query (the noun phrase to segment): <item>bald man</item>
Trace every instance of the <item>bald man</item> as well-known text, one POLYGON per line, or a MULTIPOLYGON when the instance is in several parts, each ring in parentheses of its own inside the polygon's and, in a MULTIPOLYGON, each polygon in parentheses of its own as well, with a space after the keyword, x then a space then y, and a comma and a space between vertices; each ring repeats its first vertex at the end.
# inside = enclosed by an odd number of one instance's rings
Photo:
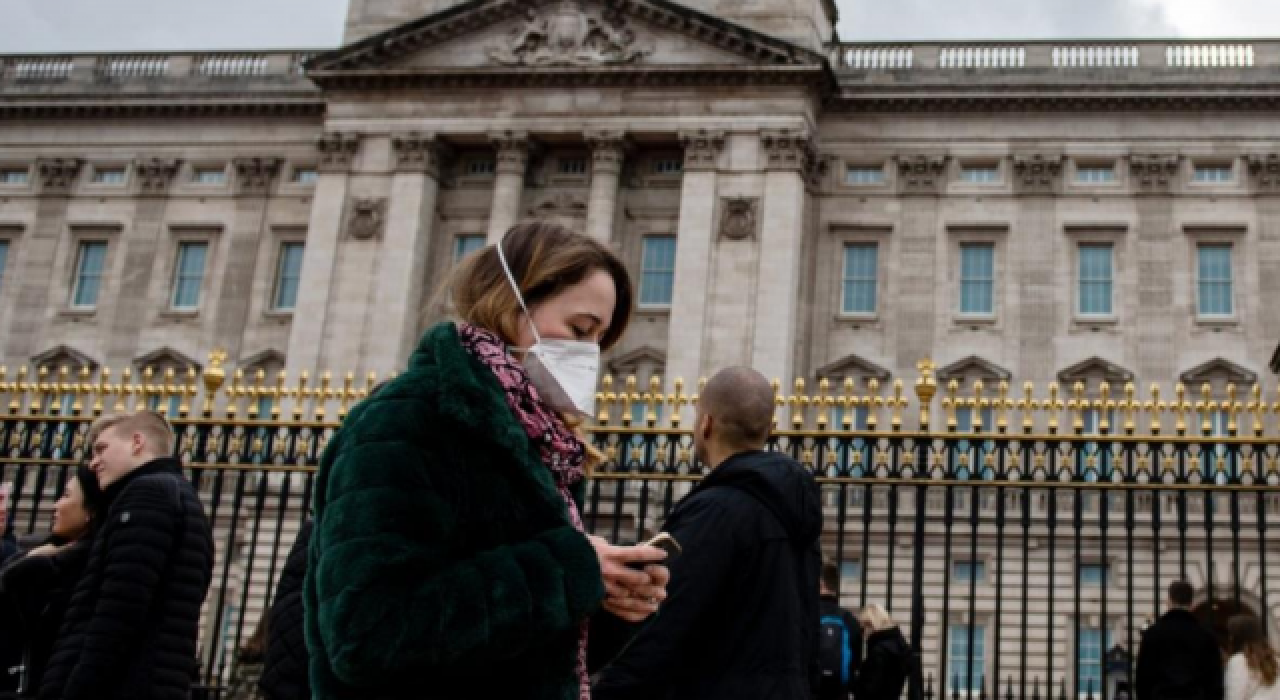
POLYGON ((672 512, 664 528, 682 545, 683 553, 670 564, 671 576, 667 601, 618 659, 603 671, 594 689, 594 700, 695 700, 810 700, 819 624, 820 535, 822 519, 818 486, 812 476, 786 455, 764 451, 774 417, 774 391, 764 377, 749 368, 731 368, 716 374, 698 400, 694 435, 695 455, 713 470, 672 512))

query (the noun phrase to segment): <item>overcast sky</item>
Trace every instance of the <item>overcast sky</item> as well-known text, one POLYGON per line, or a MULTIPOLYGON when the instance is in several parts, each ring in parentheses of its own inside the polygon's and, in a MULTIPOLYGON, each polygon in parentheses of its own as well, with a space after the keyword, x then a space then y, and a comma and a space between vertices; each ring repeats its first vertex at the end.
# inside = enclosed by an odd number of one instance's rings
MULTIPOLYGON (((45 0, 0 0, 0 52, 42 52, 237 48, 298 48, 335 46, 339 41, 348 0, 45 0)), ((1194 37, 1280 37, 1280 0, 837 0, 841 12, 840 33, 845 40, 1140 37, 1155 38, 1194 37)))

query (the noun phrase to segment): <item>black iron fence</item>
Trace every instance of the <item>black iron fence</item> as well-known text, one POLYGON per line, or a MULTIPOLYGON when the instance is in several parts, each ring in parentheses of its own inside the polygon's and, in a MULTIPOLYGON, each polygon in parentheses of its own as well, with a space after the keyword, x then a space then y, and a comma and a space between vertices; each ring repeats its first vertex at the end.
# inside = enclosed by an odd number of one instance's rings
MULTIPOLYGON (((1142 630, 1164 610, 1164 591, 1174 579, 1189 580, 1197 590, 1195 613, 1220 634, 1229 615, 1255 613, 1276 636, 1277 599, 1268 582, 1280 554, 1273 532, 1280 527, 1280 445, 1271 436, 1280 405, 1265 402, 1256 388, 1249 402, 1235 402, 1233 386, 1216 402, 1207 390, 1199 401, 1137 401, 1130 386, 1120 403, 1107 398, 1109 388, 1077 386, 1073 401, 1043 400, 984 399, 981 383, 962 395, 954 384, 940 400, 927 370, 910 405, 898 384, 886 397, 873 384, 866 394, 779 395, 779 427, 769 448, 787 453, 820 478, 825 512, 824 551, 842 570, 841 600, 851 609, 875 602, 890 610, 919 655, 921 672, 913 698, 1117 699, 1130 692, 1142 630), (930 417, 939 404, 946 428, 931 430, 930 417)), ((82 454, 93 415, 150 405, 172 414, 182 457, 214 523, 218 557, 203 620, 200 658, 202 682, 215 690, 230 678, 237 653, 256 630, 312 496, 314 464, 349 407, 365 393, 349 379, 336 391, 325 377, 312 389, 246 384, 239 374, 228 384, 216 364, 202 381, 150 383, 0 383, 0 407, 8 400, 9 415, 0 416, 0 479, 14 484, 15 529, 24 536, 47 532, 53 504, 82 454)), ((640 540, 657 532, 670 509, 707 470, 694 460, 687 410, 697 397, 614 390, 606 379, 592 438, 609 460, 591 476, 587 507, 589 528, 616 541, 640 540)))

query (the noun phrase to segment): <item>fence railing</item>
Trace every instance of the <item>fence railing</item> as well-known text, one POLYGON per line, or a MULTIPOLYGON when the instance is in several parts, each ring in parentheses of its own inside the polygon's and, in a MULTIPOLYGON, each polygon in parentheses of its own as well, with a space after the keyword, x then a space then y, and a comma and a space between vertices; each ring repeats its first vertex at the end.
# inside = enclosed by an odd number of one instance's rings
POLYGON ((0 84, 9 83, 28 85, 53 85, 70 82, 79 84, 112 83, 135 80, 206 78, 226 79, 300 75, 307 60, 316 55, 316 51, 268 51, 262 52, 159 53, 50 55, 22 55, 0 56, 0 84))
MULTIPOLYGON (((1229 615, 1244 610, 1261 616, 1275 637, 1280 601, 1270 583, 1280 558, 1274 533, 1280 529, 1280 445, 1274 419, 1280 407, 1255 388, 1211 387, 1194 401, 1185 388, 1139 400, 1135 388, 1073 387, 1065 399, 1055 387, 1013 398, 1007 388, 939 386, 927 361, 910 388, 819 384, 815 392, 778 390, 778 425, 768 449, 789 454, 819 479, 825 519, 822 549, 842 569, 842 601, 851 608, 878 601, 895 614, 920 656, 924 697, 940 699, 968 696, 1028 700, 1113 699, 1130 687, 1142 629, 1162 611, 1164 589, 1175 579, 1187 579, 1197 588, 1196 614, 1220 633, 1229 615)), ((148 407, 170 414, 178 438, 176 447, 214 522, 218 559, 204 616, 201 656, 203 682, 215 688, 228 679, 236 650, 252 635, 278 581, 285 556, 309 509, 318 458, 351 407, 365 396, 378 377, 286 376, 226 369, 216 354, 204 371, 146 370, 138 374, 65 369, 19 370, 13 380, 0 373, 0 479, 14 484, 16 529, 23 534, 47 532, 53 504, 74 465, 83 459, 88 427, 96 415, 148 407)), ((709 469, 696 460, 688 420, 680 414, 697 400, 677 382, 664 394, 662 382, 604 379, 590 438, 608 459, 589 477, 587 527, 616 541, 636 541, 656 534, 669 511, 709 469)))
POLYGON ((842 41, 831 48, 832 61, 838 69, 858 71, 877 70, 986 70, 1015 71, 1027 69, 1134 69, 1138 68, 1197 69, 1248 69, 1280 66, 1280 40, 1168 41, 1134 40, 1107 41, 901 42, 885 44, 842 41))

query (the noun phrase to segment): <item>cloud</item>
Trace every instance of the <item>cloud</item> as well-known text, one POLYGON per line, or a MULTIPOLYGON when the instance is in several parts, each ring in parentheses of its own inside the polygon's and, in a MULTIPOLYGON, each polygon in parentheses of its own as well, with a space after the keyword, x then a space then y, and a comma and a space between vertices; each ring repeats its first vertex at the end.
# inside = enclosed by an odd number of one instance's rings
POLYGON ((954 0, 948 3, 941 0, 838 0, 841 17, 839 28, 841 37, 848 40, 944 39, 948 40, 1136 37, 1174 37, 1182 34, 1160 0, 954 0))

